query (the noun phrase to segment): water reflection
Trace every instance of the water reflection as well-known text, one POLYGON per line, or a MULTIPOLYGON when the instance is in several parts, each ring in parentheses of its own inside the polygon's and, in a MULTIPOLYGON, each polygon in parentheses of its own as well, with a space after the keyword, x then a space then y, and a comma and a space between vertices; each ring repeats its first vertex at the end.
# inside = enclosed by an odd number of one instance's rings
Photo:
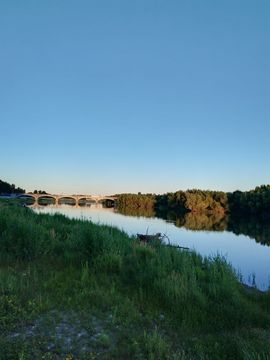
POLYGON ((30 205, 26 205, 30 208, 34 209, 38 209, 42 210, 44 207, 48 207, 52 209, 59 209, 60 211, 63 209, 72 209, 70 208, 81 209, 79 208, 85 209, 89 208, 96 209, 105 209, 103 210, 109 209, 114 212, 114 208, 112 207, 108 207, 102 203, 95 203, 97 202, 91 203, 86 203, 82 205, 80 203, 77 205, 72 204, 68 203, 60 203, 56 205, 51 203, 36 203, 30 205))
POLYGON ((239 217, 218 213, 194 213, 190 212, 185 214, 179 214, 171 212, 160 212, 158 213, 152 210, 133 210, 118 211, 120 213, 127 216, 148 217, 155 217, 163 219, 169 222, 173 222, 176 227, 183 228, 194 231, 215 231, 219 232, 226 231, 232 232, 237 235, 246 235, 253 239, 260 244, 270 246, 270 220, 261 217, 251 216, 239 217))
POLYGON ((237 235, 242 234, 248 236, 253 239, 258 243, 263 245, 270 246, 270 220, 265 219, 252 216, 242 218, 241 217, 237 218, 229 217, 228 227, 227 230, 232 232, 237 235))
POLYGON ((178 215, 173 213, 167 214, 167 219, 174 222, 177 227, 184 227, 187 229, 195 231, 223 231, 227 230, 228 221, 227 217, 220 213, 210 214, 199 214, 189 213, 182 215, 178 215))

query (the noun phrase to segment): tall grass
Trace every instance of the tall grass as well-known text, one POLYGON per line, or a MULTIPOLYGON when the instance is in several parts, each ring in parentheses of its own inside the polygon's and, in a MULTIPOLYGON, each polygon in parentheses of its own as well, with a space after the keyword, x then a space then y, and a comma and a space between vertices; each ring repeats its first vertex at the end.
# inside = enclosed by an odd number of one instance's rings
MULTIPOLYGON (((130 301, 135 302, 142 313, 155 309, 159 314, 166 314, 172 327, 185 334, 185 342, 189 342, 187 334, 207 333, 208 337, 192 353, 205 354, 215 346, 211 336, 218 338, 218 344, 223 342, 222 335, 243 330, 248 334, 255 329, 270 330, 269 305, 270 301, 269 293, 249 292, 240 284, 235 273, 222 257, 204 258, 194 252, 181 251, 155 242, 148 245, 142 244, 118 229, 81 220, 72 220, 60 215, 39 215, 26 208, 5 205, 0 207, 0 251, 1 263, 7 270, 0 271, 0 290, 2 294, 2 310, 11 304, 5 303, 6 294, 12 293, 19 294, 26 287, 39 288, 40 273, 47 274, 46 287, 46 294, 54 293, 56 297, 65 298, 68 304, 72 296, 76 296, 78 303, 89 302, 100 304, 104 309, 110 306, 110 298, 127 305, 127 311, 131 311, 130 301), (21 263, 29 274, 25 277, 9 270, 21 263), (42 270, 34 269, 31 264, 42 263, 42 270), (108 291, 100 290, 99 282, 106 284, 108 291), (56 268, 66 269, 58 275, 56 268), (70 284, 66 284, 66 278, 70 278, 70 284), (123 293, 131 300, 124 299, 123 293), (28 285, 25 279, 30 279, 28 285)), ((150 334, 142 332, 141 345, 149 359, 168 352, 168 345, 161 335, 154 330, 150 334)), ((179 352, 179 358, 192 358, 184 350, 179 352)), ((16 296, 14 295, 14 310, 11 306, 9 311, 17 311, 16 296)), ((237 353, 241 353, 234 341, 230 338, 237 353)), ((251 345, 251 349, 255 355, 256 351, 251 345)), ((221 347, 216 354, 222 353, 221 347)), ((115 314, 119 311, 116 305, 115 314)))
POLYGON ((252 300, 255 296, 248 296, 238 281, 234 272, 222 257, 204 258, 193 252, 182 252, 176 249, 158 244, 146 245, 139 243, 136 239, 128 237, 125 233, 115 228, 97 225, 81 220, 72 220, 60 215, 37 215, 28 209, 5 207, 1 210, 0 223, 0 234, 1 254, 2 258, 13 260, 25 260, 29 261, 44 258, 55 259, 74 264, 87 264, 94 271, 118 277, 122 284, 137 292, 141 289, 144 295, 156 304, 163 306, 168 310, 173 313, 177 322, 190 327, 206 326, 212 328, 233 328, 239 326, 246 326, 251 322, 257 326, 270 325, 270 317, 261 310, 252 300))

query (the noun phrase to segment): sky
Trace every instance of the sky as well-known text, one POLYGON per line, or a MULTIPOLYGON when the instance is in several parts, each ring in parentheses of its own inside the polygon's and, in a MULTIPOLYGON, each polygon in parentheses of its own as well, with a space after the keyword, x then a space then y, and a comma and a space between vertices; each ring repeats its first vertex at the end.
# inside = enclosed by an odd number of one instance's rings
POLYGON ((53 193, 86 194, 111 194, 125 192, 147 192, 164 193, 181 189, 195 188, 230 191, 251 189, 258 185, 270 183, 270 2, 266 0, 203 0, 51 0, 41 1, 1 0, 0 5, 0 178, 30 191, 38 189, 53 193))

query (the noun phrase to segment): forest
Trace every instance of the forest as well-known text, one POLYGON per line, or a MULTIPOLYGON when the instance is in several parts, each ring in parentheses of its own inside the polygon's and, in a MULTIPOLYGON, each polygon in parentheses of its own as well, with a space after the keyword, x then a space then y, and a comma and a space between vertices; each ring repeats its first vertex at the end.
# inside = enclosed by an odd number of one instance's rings
POLYGON ((270 185, 263 185, 249 191, 240 191, 228 192, 203 190, 195 189, 184 191, 180 190, 176 192, 161 195, 151 194, 118 194, 117 206, 120 211, 126 209, 136 211, 134 210, 172 211, 179 213, 185 213, 189 212, 198 213, 206 212, 213 213, 223 213, 259 215, 265 217, 269 214, 270 206, 270 185))
POLYGON ((13 184, 10 184, 7 182, 0 180, 0 194, 14 194, 25 193, 25 190, 19 187, 15 188, 17 187, 13 184))

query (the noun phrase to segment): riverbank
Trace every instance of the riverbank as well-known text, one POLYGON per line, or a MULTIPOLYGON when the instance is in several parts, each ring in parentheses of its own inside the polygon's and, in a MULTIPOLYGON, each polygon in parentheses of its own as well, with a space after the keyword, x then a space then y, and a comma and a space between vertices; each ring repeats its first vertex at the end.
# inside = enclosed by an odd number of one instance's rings
POLYGON ((247 291, 238 281, 232 269, 222 258, 204 258, 192 252, 181 251, 158 244, 144 245, 117 229, 93 224, 82 220, 72 220, 60 215, 37 215, 30 210, 9 202, 0 202, 0 239, 1 243, 0 294, 0 359, 63 359, 67 358, 80 359, 266 359, 270 351, 270 318, 269 314, 270 294, 247 291))

